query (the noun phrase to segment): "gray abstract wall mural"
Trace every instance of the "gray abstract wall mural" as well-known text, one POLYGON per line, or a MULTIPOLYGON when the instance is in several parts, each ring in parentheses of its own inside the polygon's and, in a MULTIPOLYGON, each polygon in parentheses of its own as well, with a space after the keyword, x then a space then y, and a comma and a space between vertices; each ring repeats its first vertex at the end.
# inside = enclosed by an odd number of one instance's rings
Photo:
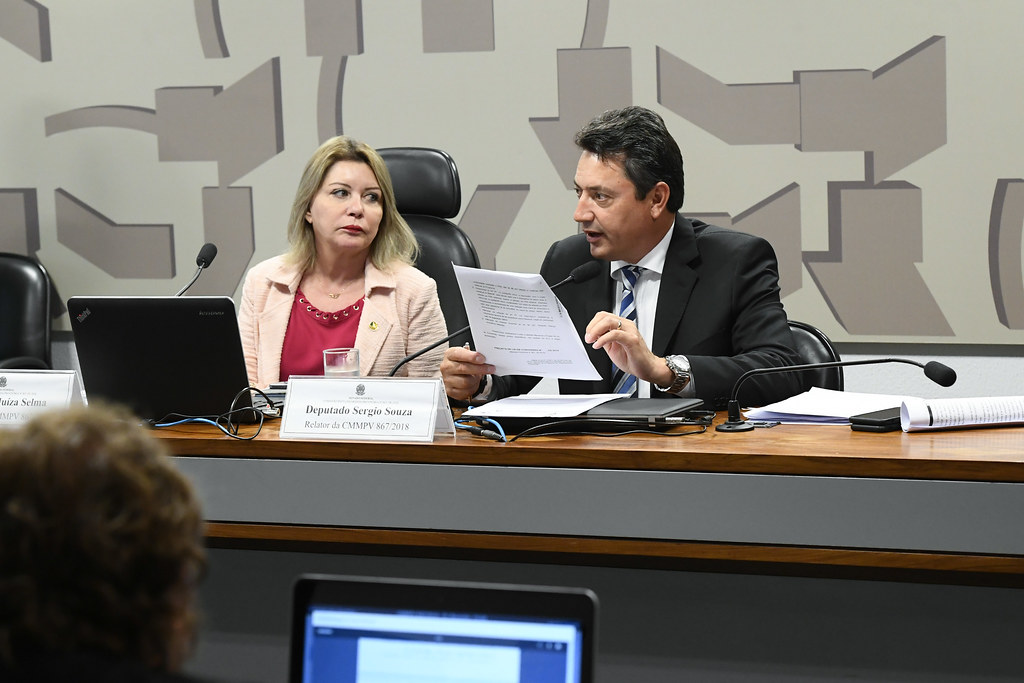
POLYGON ((36 2, 27 1, 6 3, 0 10, 0 37, 40 62, 49 62, 52 57, 51 52, 48 9, 36 2))
POLYGON ((1022 265, 1022 250, 1024 246, 1024 179, 1013 179, 1000 179, 996 185, 989 231, 989 264, 993 295, 1000 323, 1010 329, 1024 330, 1024 269, 1022 265))
MULTIPOLYGON (((44 121, 47 136, 98 126, 133 129, 157 136, 159 162, 216 161, 220 186, 201 189, 205 215, 217 222, 203 222, 206 241, 230 240, 236 247, 211 275, 196 286, 192 292, 209 294, 233 290, 239 284, 254 249, 250 188, 229 187, 234 182, 283 149, 279 63, 275 57, 230 87, 212 86, 160 88, 155 93, 156 108, 150 109, 134 106, 110 105, 76 109, 48 116, 44 121)), ((144 232, 140 226, 117 225, 64 191, 57 197, 57 239, 116 278, 169 277, 175 276, 173 226, 148 226, 144 232), (100 219, 89 226, 88 215, 100 219)))
POLYGON ((302 165, 320 141, 343 132, 379 147, 406 145, 443 148, 454 156, 462 176, 464 204, 457 222, 473 238, 485 267, 535 273, 548 244, 574 232, 572 181, 578 154, 571 137, 580 124, 604 109, 637 103, 661 112, 683 150, 687 174, 686 215, 764 236, 779 254, 783 300, 791 317, 814 322, 838 341, 1016 344, 1024 337, 1024 135, 1020 131, 1024 50, 1015 33, 1024 22, 1024 2, 991 0, 981 7, 956 0, 904 0, 900 3, 719 0, 308 0, 253 3, 247 0, 53 1, 7 0, 0 4, 0 65, 6 97, 0 144, 0 250, 36 255, 49 268, 60 294, 172 294, 191 276, 195 254, 206 240, 219 245, 219 256, 190 292, 234 295, 252 263, 284 250, 287 212, 302 165))
POLYGON ((767 237, 782 254, 784 295, 803 286, 793 262, 801 258, 837 321, 853 334, 948 335, 954 334, 913 264, 922 260, 921 189, 907 183, 884 180, 946 142, 945 40, 934 36, 874 72, 859 70, 796 71, 792 83, 727 85, 659 48, 659 102, 731 145, 791 144, 803 152, 864 152, 864 181, 828 181, 829 245, 827 252, 801 252, 799 231, 784 234, 773 226, 800 226, 798 187, 786 189, 744 213, 742 224, 732 221, 734 227, 767 237), (771 212, 771 217, 753 218, 762 212, 771 212), (885 301, 885 307, 865 304, 885 301), (891 291, 892 282, 902 285, 891 291))

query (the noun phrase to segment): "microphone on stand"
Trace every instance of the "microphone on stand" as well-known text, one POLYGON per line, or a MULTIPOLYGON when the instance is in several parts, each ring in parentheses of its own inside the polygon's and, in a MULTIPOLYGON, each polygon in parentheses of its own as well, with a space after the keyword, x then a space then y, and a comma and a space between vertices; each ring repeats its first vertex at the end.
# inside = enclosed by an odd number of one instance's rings
POLYGON ((755 427, 742 419, 738 398, 738 392, 742 383, 750 377, 757 375, 787 372, 793 372, 859 365, 897 362, 909 364, 923 368, 925 376, 943 387, 948 387, 956 382, 956 374, 953 369, 934 360, 924 364, 913 360, 898 358, 881 358, 852 361, 839 361, 777 367, 756 368, 744 372, 735 382, 727 408, 727 421, 718 425, 715 430, 726 432, 750 431, 755 427))
MULTIPOLYGON (((604 264, 598 261, 589 261, 572 270, 566 278, 550 287, 551 291, 571 282, 580 283, 594 278, 602 271, 604 264)), ((390 371, 387 376, 393 376, 405 364, 444 343, 470 330, 472 326, 468 325, 429 345, 400 360, 390 371)))
POLYGON ((175 297, 182 296, 197 280, 203 270, 209 266, 217 255, 217 247, 212 243, 205 243, 201 248, 197 256, 196 261, 198 267, 196 272, 188 284, 187 284, 175 294, 175 297))

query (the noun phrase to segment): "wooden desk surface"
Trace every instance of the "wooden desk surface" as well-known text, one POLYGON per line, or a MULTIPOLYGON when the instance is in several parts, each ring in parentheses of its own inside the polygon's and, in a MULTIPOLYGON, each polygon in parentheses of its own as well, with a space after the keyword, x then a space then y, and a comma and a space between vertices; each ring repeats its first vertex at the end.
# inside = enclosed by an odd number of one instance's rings
POLYGON ((259 436, 251 441, 234 440, 207 425, 184 425, 156 432, 176 455, 258 458, 584 468, 899 478, 968 481, 1024 482, 1024 427, 905 433, 901 431, 885 433, 856 432, 845 426, 783 425, 741 433, 721 433, 709 427, 706 433, 681 436, 626 435, 613 437, 585 436, 532 437, 505 444, 464 433, 437 437, 433 443, 297 441, 279 439, 277 422, 267 422, 259 436))
POLYGON ((505 444, 460 432, 429 443, 293 441, 279 439, 276 423, 268 423, 254 441, 234 441, 207 425, 181 426, 157 432, 198 485, 212 514, 208 534, 213 544, 272 544, 342 552, 378 552, 602 564, 720 568, 735 571, 832 575, 827 569, 908 573, 916 580, 977 582, 979 576, 1024 586, 1024 430, 1020 427, 905 434, 854 432, 847 427, 786 425, 741 434, 716 432, 676 437, 637 435, 617 437, 575 436, 536 437, 505 444))

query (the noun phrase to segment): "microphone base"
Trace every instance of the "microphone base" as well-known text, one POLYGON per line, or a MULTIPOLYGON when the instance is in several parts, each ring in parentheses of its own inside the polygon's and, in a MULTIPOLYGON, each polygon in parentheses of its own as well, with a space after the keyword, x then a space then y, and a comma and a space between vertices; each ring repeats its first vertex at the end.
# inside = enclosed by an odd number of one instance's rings
POLYGON ((755 428, 754 425, 747 421, 727 421, 716 426, 716 431, 729 432, 740 432, 751 431, 755 428))

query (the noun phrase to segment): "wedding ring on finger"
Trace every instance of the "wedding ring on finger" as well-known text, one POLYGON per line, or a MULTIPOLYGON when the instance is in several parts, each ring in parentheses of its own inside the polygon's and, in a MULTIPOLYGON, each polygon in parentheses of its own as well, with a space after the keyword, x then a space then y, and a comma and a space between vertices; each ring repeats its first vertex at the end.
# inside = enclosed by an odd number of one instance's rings
POLYGON ((620 319, 617 320, 617 325, 616 329, 619 330, 622 328, 622 320, 620 319))

